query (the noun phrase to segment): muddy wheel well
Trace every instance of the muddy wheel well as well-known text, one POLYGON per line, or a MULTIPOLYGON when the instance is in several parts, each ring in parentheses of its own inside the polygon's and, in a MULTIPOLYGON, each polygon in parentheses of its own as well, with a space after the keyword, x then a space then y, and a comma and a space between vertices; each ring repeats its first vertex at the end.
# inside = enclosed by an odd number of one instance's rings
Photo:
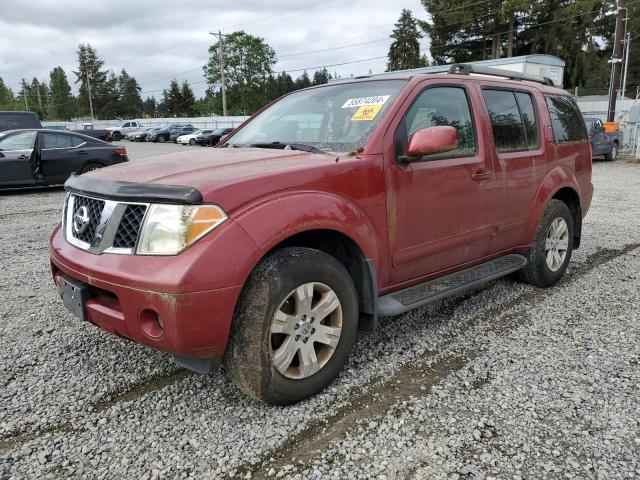
POLYGON ((569 187, 566 187, 559 190, 553 197, 555 199, 561 200, 568 206, 574 221, 574 250, 580 247, 580 243, 582 224, 582 215, 579 197, 576 191, 569 187))
POLYGON ((360 315, 360 330, 371 331, 376 328, 377 318, 377 286, 372 262, 367 260, 359 246, 349 237, 339 232, 332 230, 312 230, 297 234, 288 238, 275 246, 273 250, 286 247, 304 247, 317 249, 334 257, 344 266, 349 273, 354 283, 358 296, 360 315))

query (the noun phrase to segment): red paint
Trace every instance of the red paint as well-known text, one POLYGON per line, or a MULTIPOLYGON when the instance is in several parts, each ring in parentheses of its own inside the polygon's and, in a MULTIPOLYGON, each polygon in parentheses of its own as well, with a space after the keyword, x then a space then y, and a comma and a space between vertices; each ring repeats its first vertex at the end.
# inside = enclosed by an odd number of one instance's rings
POLYGON ((456 129, 450 126, 436 126, 420 129, 413 133, 408 140, 407 155, 415 157, 433 153, 451 151, 457 147, 458 137, 456 129))
MULTIPOLYGON (((589 141, 554 145, 544 93, 565 94, 562 90, 531 83, 456 75, 427 75, 411 77, 358 155, 338 157, 295 151, 217 148, 173 154, 120 165, 90 173, 96 178, 192 186, 202 191, 205 201, 218 204, 228 213, 229 220, 182 253, 172 258, 106 254, 92 255, 66 243, 58 227, 50 239, 53 275, 66 274, 109 294, 96 296, 86 306, 89 320, 108 331, 158 349, 199 358, 220 357, 224 352, 237 299, 254 266, 276 245, 295 234, 312 230, 334 230, 350 237, 376 266, 378 293, 386 293, 508 252, 521 252, 528 247, 547 203, 561 188, 571 188, 579 197, 583 216, 588 210, 592 193, 589 141), (463 86, 471 103, 476 131, 476 152, 464 157, 406 163, 396 161, 393 138, 403 115, 423 89, 435 86, 463 86), (540 148, 527 152, 496 153, 491 127, 481 91, 482 86, 511 88, 532 93, 539 123, 540 148), (153 324, 144 309, 156 311, 162 322, 161 332, 153 324)), ((410 142, 410 153, 446 150, 456 142, 455 128, 433 127, 416 132, 410 142)))

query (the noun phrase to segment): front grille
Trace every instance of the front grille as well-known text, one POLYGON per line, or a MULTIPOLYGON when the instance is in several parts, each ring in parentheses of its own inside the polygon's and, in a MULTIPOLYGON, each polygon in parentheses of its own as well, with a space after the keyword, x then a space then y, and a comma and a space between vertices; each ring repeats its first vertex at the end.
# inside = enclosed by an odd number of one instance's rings
POLYGON ((147 209, 146 205, 130 204, 126 208, 116 232, 113 243, 113 248, 126 248, 131 249, 135 248, 142 222, 147 209))
MULTIPOLYGON (((72 222, 72 233, 74 237, 81 241, 89 244, 93 244, 96 231, 100 221, 105 202, 101 200, 80 196, 75 196, 73 208, 73 213, 71 218, 72 222), (89 219, 87 225, 79 230, 73 227, 76 216, 83 207, 86 207, 86 212, 89 219)), ((79 221, 77 225, 81 225, 79 221)))

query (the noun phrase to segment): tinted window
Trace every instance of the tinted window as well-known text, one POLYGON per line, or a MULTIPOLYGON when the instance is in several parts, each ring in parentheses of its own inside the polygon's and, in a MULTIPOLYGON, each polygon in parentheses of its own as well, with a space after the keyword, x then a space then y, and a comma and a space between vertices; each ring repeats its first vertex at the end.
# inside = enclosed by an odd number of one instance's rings
POLYGON ((554 135, 554 141, 557 142, 583 141, 587 139, 586 127, 581 113, 571 97, 557 95, 555 96, 545 96, 548 107, 554 135))
POLYGON ((532 97, 530 94, 521 92, 515 92, 515 96, 519 107, 521 117, 525 132, 528 149, 534 149, 539 147, 538 124, 532 97))
POLYGON ((8 151, 17 150, 28 150, 33 149, 37 132, 33 131, 31 132, 26 132, 20 133, 13 135, 0 139, 0 150, 8 151))
POLYGON ((80 145, 87 142, 82 138, 77 136, 71 136, 71 139, 73 147, 79 146, 80 145))
POLYGON ((490 117, 496 148, 498 152, 505 152, 517 150, 523 150, 527 148, 525 135, 522 121, 514 93, 512 91, 494 90, 483 90, 484 99, 490 117))
POLYGON ((458 132, 458 147, 454 150, 444 153, 438 153, 426 156, 425 159, 444 158, 473 154, 476 150, 475 134, 468 100, 464 89, 457 87, 435 87, 426 90, 420 94, 405 116, 396 135, 396 155, 404 155, 409 136, 417 130, 434 126, 453 126, 458 132))
POLYGON ((41 125, 36 115, 31 113, 0 113, 0 131, 29 128, 41 128, 41 125))
POLYGON ((55 133, 42 133, 43 143, 42 148, 48 149, 51 148, 70 148, 73 146, 72 139, 70 135, 59 134, 55 133))

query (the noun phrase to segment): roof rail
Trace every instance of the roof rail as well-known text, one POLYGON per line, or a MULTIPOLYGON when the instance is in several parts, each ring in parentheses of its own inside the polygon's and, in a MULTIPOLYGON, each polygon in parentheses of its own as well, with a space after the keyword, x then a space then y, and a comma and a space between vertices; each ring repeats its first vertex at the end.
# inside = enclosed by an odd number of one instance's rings
POLYGON ((502 77, 514 80, 523 80, 535 82, 551 86, 555 86, 554 82, 548 77, 542 77, 534 75, 494 68, 478 66, 469 64, 455 64, 450 66, 448 73, 451 74, 460 74, 465 75, 476 74, 502 77))

